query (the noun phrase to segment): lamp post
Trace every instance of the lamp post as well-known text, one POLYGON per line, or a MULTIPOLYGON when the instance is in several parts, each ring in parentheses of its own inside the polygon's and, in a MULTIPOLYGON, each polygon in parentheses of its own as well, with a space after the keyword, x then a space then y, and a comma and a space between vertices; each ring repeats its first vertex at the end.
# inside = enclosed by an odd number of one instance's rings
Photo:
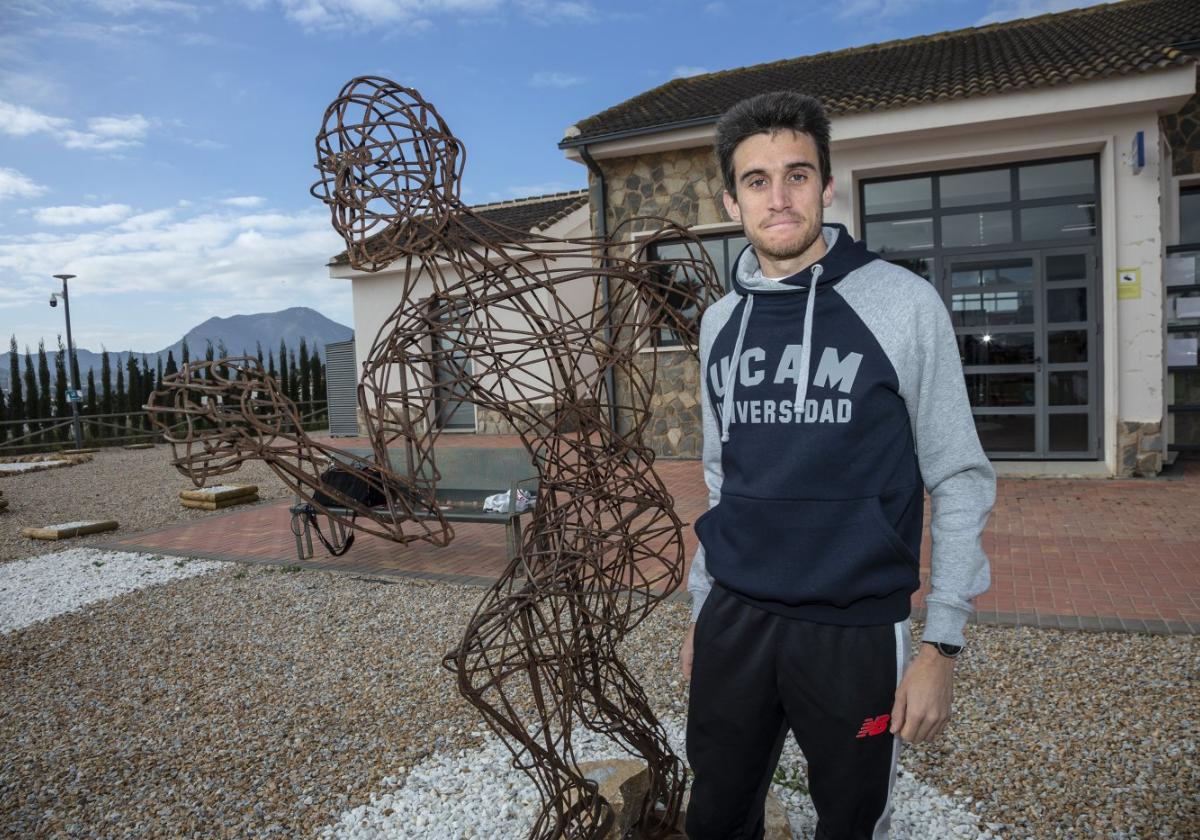
MULTIPOLYGON (((71 330, 68 290, 68 280, 76 276, 69 274, 58 274, 53 277, 62 281, 62 293, 51 293, 50 306, 54 308, 57 304, 56 298, 61 297, 64 305, 67 339, 68 362, 70 366, 72 386, 77 398, 81 395, 81 389, 78 370, 76 365, 71 330)), ((73 427, 76 449, 82 449, 82 433, 77 399, 70 399, 73 418, 73 427)))

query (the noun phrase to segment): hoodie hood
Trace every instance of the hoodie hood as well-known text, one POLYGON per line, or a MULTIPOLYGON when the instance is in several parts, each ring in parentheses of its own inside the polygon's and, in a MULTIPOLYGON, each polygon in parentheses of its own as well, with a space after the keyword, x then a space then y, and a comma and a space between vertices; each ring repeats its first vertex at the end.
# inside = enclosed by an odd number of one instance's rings
POLYGON ((760 265, 752 246, 747 245, 738 256, 731 271, 732 289, 741 295, 795 292, 805 290, 810 286, 815 272, 820 285, 830 284, 877 258, 861 241, 855 241, 843 225, 833 223, 823 225, 821 233, 827 248, 826 254, 820 259, 799 272, 782 280, 770 280, 763 277, 760 265))
MULTIPOLYGON (((798 381, 794 401, 794 411, 803 412, 811 370, 811 349, 816 293, 821 286, 833 284, 852 271, 869 263, 877 257, 860 242, 853 240, 844 226, 837 224, 823 225, 821 231, 827 250, 822 258, 794 275, 780 280, 764 279, 756 254, 750 245, 746 246, 736 260, 731 273, 733 290, 745 297, 732 359, 734 366, 738 365, 756 296, 808 292, 803 329, 800 363, 801 376, 798 381)), ((725 390, 722 417, 721 442, 728 442, 734 402, 733 379, 725 390)))

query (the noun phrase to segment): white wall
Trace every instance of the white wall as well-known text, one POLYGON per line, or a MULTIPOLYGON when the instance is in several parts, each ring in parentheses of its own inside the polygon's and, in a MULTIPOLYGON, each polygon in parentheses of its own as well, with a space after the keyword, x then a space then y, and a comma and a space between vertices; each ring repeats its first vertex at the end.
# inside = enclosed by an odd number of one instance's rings
MULTIPOLYGON (((332 276, 345 278, 351 281, 357 370, 361 373, 363 363, 369 356, 382 328, 401 302, 406 271, 389 269, 374 274, 362 273, 345 267, 331 270, 332 276)), ((587 312, 592 306, 594 283, 590 278, 582 278, 556 288, 557 302, 547 291, 536 292, 540 304, 549 310, 562 306, 574 312, 587 312)), ((505 396, 511 400, 528 399, 533 392, 545 389, 536 380, 556 380, 547 359, 529 361, 525 388, 521 386, 520 377, 514 378, 507 386, 505 396)), ((542 234, 562 238, 587 236, 589 232, 589 217, 586 205, 553 225, 542 234)), ((495 322, 493 329, 502 337, 505 332, 525 329, 522 318, 517 312, 507 311, 502 304, 493 308, 491 315, 495 322)), ((434 291, 431 277, 418 277, 410 296, 411 302, 428 298, 434 291)), ((577 257, 565 257, 554 264, 563 267, 587 267, 588 260, 577 257)), ((506 351, 513 352, 514 345, 500 341, 491 350, 503 357, 506 351)), ((583 368, 595 370, 595 362, 585 360, 583 368)))

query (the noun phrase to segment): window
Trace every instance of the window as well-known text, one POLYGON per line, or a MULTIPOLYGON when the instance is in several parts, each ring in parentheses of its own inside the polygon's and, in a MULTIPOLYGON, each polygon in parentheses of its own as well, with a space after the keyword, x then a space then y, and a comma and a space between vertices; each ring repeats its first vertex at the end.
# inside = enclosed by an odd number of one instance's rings
MULTIPOLYGON (((722 234, 700 237, 701 245, 712 262, 723 287, 727 290, 731 287, 730 270, 741 251, 749 242, 740 230, 722 234)), ((698 315, 698 308, 691 311, 674 309, 663 317, 651 334, 652 345, 658 347, 678 347, 682 345, 677 329, 670 322, 677 319, 692 320, 698 315)), ((686 258, 688 254, 687 247, 681 242, 667 242, 653 246, 649 255, 651 259, 677 259, 686 258)), ((668 307, 672 303, 668 296, 668 307)))
MULTIPOLYGON (((1098 161, 1094 156, 1062 160, 864 181, 861 186, 862 230, 868 247, 891 262, 908 268, 929 281, 937 275, 943 254, 953 255, 1047 247, 1094 241, 1098 234, 1098 161)), ((1189 199, 1197 235, 1200 242, 1200 186, 1189 199)))
POLYGON ((1200 452, 1200 186, 1181 187, 1179 198, 1180 230, 1180 244, 1168 248, 1165 268, 1167 333, 1166 337, 1168 418, 1168 445, 1171 450, 1200 452))

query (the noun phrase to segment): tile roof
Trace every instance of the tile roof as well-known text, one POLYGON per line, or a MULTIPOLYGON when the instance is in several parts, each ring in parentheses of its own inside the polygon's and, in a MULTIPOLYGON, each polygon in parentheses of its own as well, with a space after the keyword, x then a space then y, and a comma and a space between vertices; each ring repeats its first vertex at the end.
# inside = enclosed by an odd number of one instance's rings
MULTIPOLYGON (((577 190, 471 206, 471 210, 478 216, 496 225, 523 232, 525 236, 514 236, 512 241, 524 241, 536 233, 542 231, 588 203, 588 190, 577 190)), ((487 235, 491 232, 475 219, 469 219, 464 227, 476 233, 487 235)), ((329 266, 345 265, 349 262, 347 252, 343 251, 331 259, 329 266)))
POLYGON ((798 90, 821 98, 830 114, 846 114, 899 108, 920 104, 1065 84, 1112 75, 1124 75, 1187 64, 1200 38, 1200 3, 1195 0, 1129 0, 1008 22, 835 51, 671 81, 577 123, 559 145, 566 148, 606 137, 630 135, 715 122, 721 112, 747 96, 778 89, 798 90))

